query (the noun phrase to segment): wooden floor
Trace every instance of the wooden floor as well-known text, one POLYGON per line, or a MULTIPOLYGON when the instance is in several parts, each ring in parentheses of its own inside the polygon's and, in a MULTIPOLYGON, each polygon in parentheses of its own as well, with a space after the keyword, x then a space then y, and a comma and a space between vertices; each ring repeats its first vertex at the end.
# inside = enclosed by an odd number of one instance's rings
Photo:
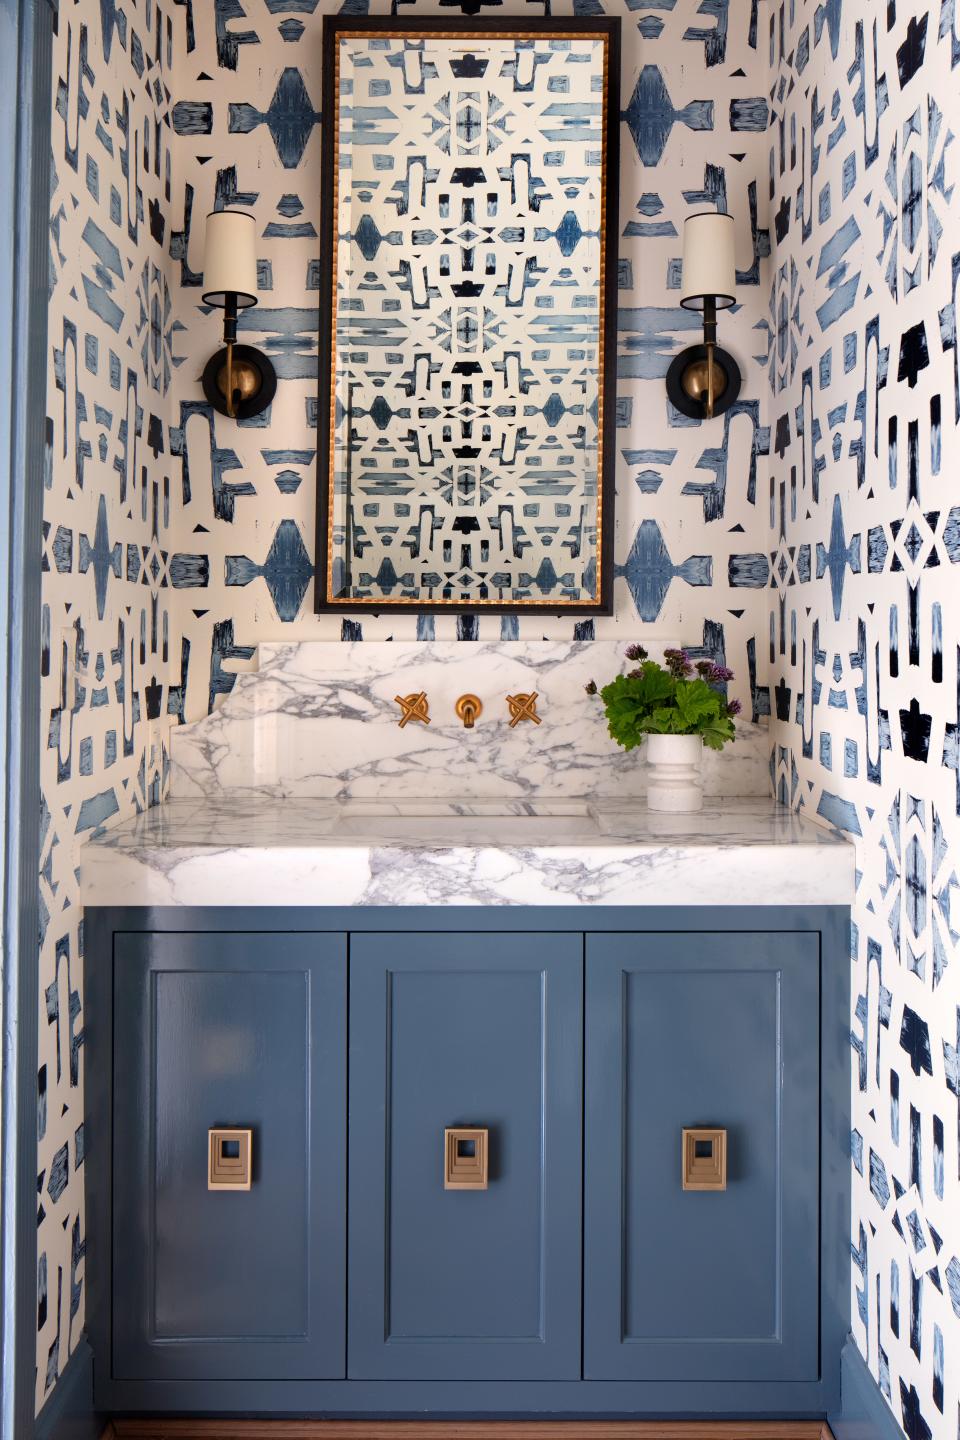
POLYGON ((542 1421, 524 1421, 250 1420, 129 1419, 112 1421, 104 1435, 104 1440, 565 1440, 667 1440, 834 1440, 829 1427, 819 1421, 758 1422, 542 1421))

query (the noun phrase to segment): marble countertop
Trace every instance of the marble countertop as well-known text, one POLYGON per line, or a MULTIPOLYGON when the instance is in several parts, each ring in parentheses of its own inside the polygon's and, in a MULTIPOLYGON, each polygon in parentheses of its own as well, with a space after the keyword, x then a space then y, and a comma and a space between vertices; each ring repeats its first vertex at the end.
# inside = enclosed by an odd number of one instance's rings
POLYGON ((651 813, 642 801, 407 800, 402 801, 234 798, 222 794, 211 799, 174 799, 89 840, 81 851, 81 888, 86 906, 338 905, 365 906, 448 905, 759 905, 850 904, 854 897, 855 849, 845 838, 759 797, 708 799, 702 813, 680 816, 651 813))

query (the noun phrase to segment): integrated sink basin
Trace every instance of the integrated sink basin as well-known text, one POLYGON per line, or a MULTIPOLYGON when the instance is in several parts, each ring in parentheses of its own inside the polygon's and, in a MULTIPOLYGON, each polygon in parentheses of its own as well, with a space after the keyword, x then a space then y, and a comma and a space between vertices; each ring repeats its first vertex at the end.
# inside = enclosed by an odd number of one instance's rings
POLYGON ((573 843, 598 828, 594 810, 587 801, 543 802, 502 800, 461 802, 417 801, 388 803, 355 801, 340 804, 332 818, 331 838, 367 838, 376 843, 408 843, 415 837, 420 843, 534 845, 573 843))

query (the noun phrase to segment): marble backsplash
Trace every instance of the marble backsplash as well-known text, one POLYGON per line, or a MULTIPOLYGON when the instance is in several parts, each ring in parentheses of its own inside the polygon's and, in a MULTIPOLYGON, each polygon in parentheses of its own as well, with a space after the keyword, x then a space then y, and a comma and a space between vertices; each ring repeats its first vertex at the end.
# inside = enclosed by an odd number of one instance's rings
MULTIPOLYGON (((459 798, 640 797, 646 788, 642 749, 626 754, 610 739, 601 702, 584 692, 591 677, 601 684, 628 665, 622 642, 378 642, 261 644, 258 671, 240 676, 232 692, 212 715, 176 731, 172 738, 171 794, 175 797, 211 797, 225 793, 305 798, 459 798), (537 691, 541 726, 524 721, 511 730, 507 694, 537 691), (432 723, 397 725, 401 712, 393 697, 425 690, 432 723), (453 709, 458 695, 477 694, 484 710, 474 729, 466 730, 453 709)), ((721 753, 704 752, 705 793, 715 796, 769 795, 767 727, 738 720, 736 742, 721 753)), ((659 659, 668 640, 647 649, 659 659)))

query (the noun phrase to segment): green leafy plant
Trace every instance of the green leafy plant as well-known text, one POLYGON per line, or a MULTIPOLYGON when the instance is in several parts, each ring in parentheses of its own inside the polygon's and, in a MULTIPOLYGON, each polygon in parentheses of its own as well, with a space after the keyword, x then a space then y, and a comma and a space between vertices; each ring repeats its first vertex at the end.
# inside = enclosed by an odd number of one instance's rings
POLYGON ((639 645, 630 645, 626 651, 627 659, 640 662, 636 668, 619 676, 600 689, 591 681, 586 688, 589 694, 599 694, 605 708, 610 736, 626 750, 634 749, 647 734, 682 735, 700 735, 706 745, 717 751, 735 738, 734 718, 740 711, 740 701, 728 701, 722 687, 733 678, 733 672, 708 660, 693 662, 685 650, 669 649, 664 651, 665 666, 649 659, 645 650, 639 645))

